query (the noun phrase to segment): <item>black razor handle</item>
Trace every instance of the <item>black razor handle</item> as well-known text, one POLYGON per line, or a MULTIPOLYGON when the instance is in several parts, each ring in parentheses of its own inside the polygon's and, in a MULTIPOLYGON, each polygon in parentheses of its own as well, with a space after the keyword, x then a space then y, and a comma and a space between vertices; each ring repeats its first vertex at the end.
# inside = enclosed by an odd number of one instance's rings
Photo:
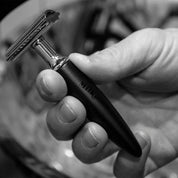
POLYGON ((68 94, 75 97, 81 101, 84 105, 86 107, 87 113, 87 117, 89 120, 99 124, 100 125, 105 129, 107 133, 109 138, 116 144, 120 147, 127 151, 129 153, 136 157, 140 157, 142 153, 140 146, 137 141, 130 129, 121 116, 102 92, 101 90, 97 88, 93 81, 82 72, 69 60, 67 60, 61 67, 56 70, 56 71, 62 75, 65 80, 67 84, 68 90, 68 94))

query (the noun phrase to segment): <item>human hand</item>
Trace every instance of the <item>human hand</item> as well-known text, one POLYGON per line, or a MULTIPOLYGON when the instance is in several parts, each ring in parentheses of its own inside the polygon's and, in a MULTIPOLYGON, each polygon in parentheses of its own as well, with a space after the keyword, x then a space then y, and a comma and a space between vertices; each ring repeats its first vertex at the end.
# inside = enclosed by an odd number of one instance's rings
MULTIPOLYGON (((73 54, 69 57, 78 67, 98 84, 105 84, 104 91, 112 101, 114 105, 125 119, 134 132, 137 130, 142 130, 150 136, 146 137, 147 146, 143 148, 143 156, 128 168, 126 169, 139 170, 134 167, 137 162, 141 170, 137 171, 141 175, 146 175, 165 165, 177 157, 178 147, 178 136, 177 132, 178 124, 178 96, 177 92, 178 86, 178 65, 177 60, 178 52, 177 48, 178 44, 178 31, 175 29, 164 30, 156 29, 147 29, 136 32, 119 43, 111 47, 87 57, 79 54, 73 54), (151 138, 151 150, 149 151, 149 137, 151 138), (145 158, 149 152, 148 159, 145 158)), ((108 140, 107 134, 103 128, 95 123, 85 123, 86 116, 86 112, 85 108, 81 102, 72 96, 66 96, 67 92, 66 84, 63 78, 57 73, 51 70, 46 70, 41 72, 37 79, 37 87, 42 97, 49 101, 57 102, 59 103, 49 110, 47 117, 47 123, 52 134, 59 140, 66 140, 73 139, 73 151, 80 160, 86 163, 91 163, 99 161, 118 150, 116 146, 108 140)), ((120 156, 115 165, 116 176, 119 175, 118 170, 123 171, 118 168, 120 156)), ((142 139, 137 138, 140 143, 142 143, 142 139)), ((129 170, 126 176, 128 178, 129 170)))

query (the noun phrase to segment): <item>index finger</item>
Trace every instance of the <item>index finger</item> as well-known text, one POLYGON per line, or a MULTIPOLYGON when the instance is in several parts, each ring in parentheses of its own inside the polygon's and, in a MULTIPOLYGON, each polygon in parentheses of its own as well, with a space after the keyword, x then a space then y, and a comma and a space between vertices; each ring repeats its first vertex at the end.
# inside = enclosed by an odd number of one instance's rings
POLYGON ((67 88, 66 83, 61 75, 59 74, 55 71, 50 69, 43 70, 45 71, 40 72, 37 78, 36 83, 37 88, 42 98, 48 101, 55 102, 56 102, 62 99, 67 93, 67 88))

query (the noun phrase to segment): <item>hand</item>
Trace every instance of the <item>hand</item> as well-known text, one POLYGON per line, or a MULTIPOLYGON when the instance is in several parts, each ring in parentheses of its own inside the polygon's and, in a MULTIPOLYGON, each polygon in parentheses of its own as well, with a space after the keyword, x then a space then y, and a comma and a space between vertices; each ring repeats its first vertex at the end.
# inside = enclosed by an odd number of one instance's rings
MULTIPOLYGON (((127 169, 125 177, 130 178, 128 174, 130 169, 139 172, 139 175, 146 175, 173 160, 177 157, 178 147, 178 135, 177 131, 178 125, 178 96, 177 92, 178 88, 178 64, 177 60, 178 52, 178 31, 175 29, 164 30, 156 29, 146 29, 137 32, 131 35, 119 43, 111 47, 87 57, 79 54, 73 54, 69 57, 78 67, 98 84, 105 84, 104 90, 115 106, 131 127, 134 133, 141 130, 145 132, 145 139, 147 146, 143 148, 143 156, 138 160, 132 159, 131 163, 136 162, 139 164, 132 164, 127 169), (148 151, 150 156, 146 158, 148 151), (152 149, 149 151, 150 143, 152 149), (149 136, 151 139, 151 143, 149 141, 149 136)), ((80 160, 86 163, 91 163, 96 162, 108 156, 119 149, 108 140, 107 134, 103 128, 95 123, 85 123, 86 116, 86 112, 85 108, 81 102, 72 96, 66 96, 67 92, 66 84, 63 78, 53 70, 45 70, 40 73, 37 79, 37 87, 42 97, 49 101, 60 102, 49 110, 47 117, 47 123, 52 134, 59 140, 64 140, 73 139, 73 151, 80 160)), ((123 164, 122 159, 119 157, 115 167, 116 176, 123 171, 116 165, 123 164)), ((141 139, 137 138, 139 142, 142 143, 141 139)), ((125 160, 129 160, 127 156, 125 160)))

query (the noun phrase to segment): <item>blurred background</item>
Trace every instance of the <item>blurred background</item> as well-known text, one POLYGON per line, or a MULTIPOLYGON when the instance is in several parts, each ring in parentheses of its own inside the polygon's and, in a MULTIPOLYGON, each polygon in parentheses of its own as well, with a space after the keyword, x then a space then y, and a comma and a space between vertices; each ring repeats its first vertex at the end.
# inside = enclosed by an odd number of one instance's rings
MULTIPOLYGON (((5 62, 4 57, 6 50, 13 42, 41 12, 47 9, 53 9, 61 12, 60 21, 51 28, 45 35, 59 54, 64 55, 68 55, 72 52, 79 52, 88 55, 120 41, 135 31, 148 27, 156 27, 161 28, 178 27, 178 0, 28 0, 6 16, 0 24, 0 159, 0 177, 5 178, 19 178, 23 177, 32 178, 36 177, 55 178, 65 177, 78 178, 109 178, 114 177, 112 173, 112 167, 115 155, 112 156, 98 163, 90 165, 86 165, 77 160, 72 151, 70 141, 66 142, 57 142, 50 134, 46 126, 45 119, 46 111, 50 104, 43 101, 38 94, 34 85, 36 76, 39 72, 47 67, 42 61, 31 49, 22 56, 23 60, 20 60, 10 65, 5 62)), ((178 178, 178 161, 176 160, 167 166, 146 177, 148 178, 178 178)))

